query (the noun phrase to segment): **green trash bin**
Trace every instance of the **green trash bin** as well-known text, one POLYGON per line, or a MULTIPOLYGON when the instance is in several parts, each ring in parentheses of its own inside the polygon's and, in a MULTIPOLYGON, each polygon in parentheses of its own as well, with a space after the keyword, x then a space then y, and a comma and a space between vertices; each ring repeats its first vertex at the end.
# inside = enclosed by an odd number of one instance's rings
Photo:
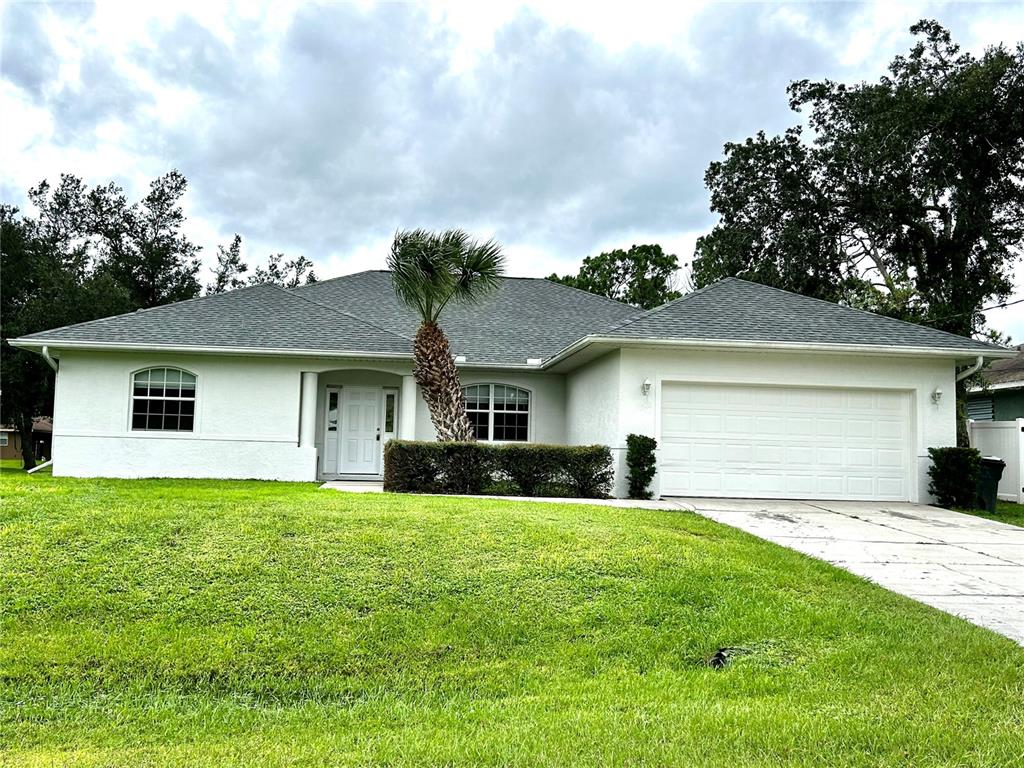
POLYGON ((977 492, 979 508, 994 514, 996 508, 998 485, 1006 464, 1001 458, 989 456, 981 458, 981 470, 979 474, 977 492))

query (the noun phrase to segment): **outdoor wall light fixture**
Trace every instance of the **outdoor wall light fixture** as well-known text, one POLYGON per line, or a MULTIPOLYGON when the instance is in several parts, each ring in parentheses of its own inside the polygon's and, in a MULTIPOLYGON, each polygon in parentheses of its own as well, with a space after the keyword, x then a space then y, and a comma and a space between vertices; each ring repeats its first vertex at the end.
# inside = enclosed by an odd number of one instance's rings
POLYGON ((932 403, 938 404, 943 394, 941 388, 936 388, 931 395, 932 403))
POLYGON ((641 385, 641 389, 644 396, 647 396, 651 390, 652 384, 651 380, 649 378, 645 378, 641 385))

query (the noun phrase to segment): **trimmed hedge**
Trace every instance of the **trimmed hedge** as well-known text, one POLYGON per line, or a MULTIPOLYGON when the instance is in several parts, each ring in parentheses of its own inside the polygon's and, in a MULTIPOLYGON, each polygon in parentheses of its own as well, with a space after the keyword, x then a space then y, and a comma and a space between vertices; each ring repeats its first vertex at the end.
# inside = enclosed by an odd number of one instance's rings
POLYGON ((515 444, 499 445, 471 442, 391 441, 386 444, 384 452, 384 490, 394 492, 455 494, 543 496, 590 498, 607 498, 614 476, 610 449, 606 446, 563 446, 536 444, 515 444))
POLYGON ((656 473, 656 462, 655 451, 657 447, 657 443, 653 438, 638 434, 628 434, 627 441, 626 463, 628 470, 629 495, 630 499, 650 499, 652 495, 649 486, 656 473))
POLYGON ((966 509, 976 508, 978 485, 982 465, 980 452, 973 448, 950 447, 928 448, 933 465, 927 470, 930 480, 928 491, 937 498, 938 505, 946 508, 955 507, 966 509))

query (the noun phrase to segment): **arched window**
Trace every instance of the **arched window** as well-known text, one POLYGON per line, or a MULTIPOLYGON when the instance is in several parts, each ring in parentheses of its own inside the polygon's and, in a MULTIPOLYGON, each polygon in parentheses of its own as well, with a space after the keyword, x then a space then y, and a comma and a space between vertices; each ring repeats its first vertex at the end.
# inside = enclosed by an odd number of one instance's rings
POLYGON ((167 367, 155 367, 133 373, 131 430, 162 431, 193 431, 196 393, 196 375, 180 369, 167 367))
POLYGON ((530 401, 530 392, 525 389, 509 385, 497 384, 474 384, 463 388, 468 415, 477 440, 512 441, 527 441, 529 433, 530 401))

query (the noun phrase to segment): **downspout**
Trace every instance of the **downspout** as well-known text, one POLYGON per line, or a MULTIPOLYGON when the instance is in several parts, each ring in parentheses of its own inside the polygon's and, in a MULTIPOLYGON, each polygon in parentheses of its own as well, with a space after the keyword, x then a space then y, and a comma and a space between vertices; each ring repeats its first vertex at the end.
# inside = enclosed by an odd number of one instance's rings
POLYGON ((50 356, 48 346, 44 345, 41 350, 41 355, 54 371, 58 371, 58 364, 56 360, 50 356))
MULTIPOLYGON (((41 350, 41 355, 54 371, 58 372, 58 364, 56 360, 50 356, 48 346, 44 345, 41 350)), ((51 459, 27 471, 29 475, 53 464, 53 459, 51 456, 51 459)))
POLYGON ((966 385, 960 386, 963 380, 979 371, 984 363, 983 355, 978 355, 974 364, 956 374, 955 380, 956 400, 955 408, 956 412, 957 447, 970 447, 972 442, 971 436, 970 421, 967 416, 965 401, 966 385))
MULTIPOLYGON (((980 370, 984 363, 984 357, 978 354, 975 364, 959 373, 956 375, 955 382, 959 382, 980 370)), ((44 346, 44 356, 45 354, 45 348, 44 346)))

